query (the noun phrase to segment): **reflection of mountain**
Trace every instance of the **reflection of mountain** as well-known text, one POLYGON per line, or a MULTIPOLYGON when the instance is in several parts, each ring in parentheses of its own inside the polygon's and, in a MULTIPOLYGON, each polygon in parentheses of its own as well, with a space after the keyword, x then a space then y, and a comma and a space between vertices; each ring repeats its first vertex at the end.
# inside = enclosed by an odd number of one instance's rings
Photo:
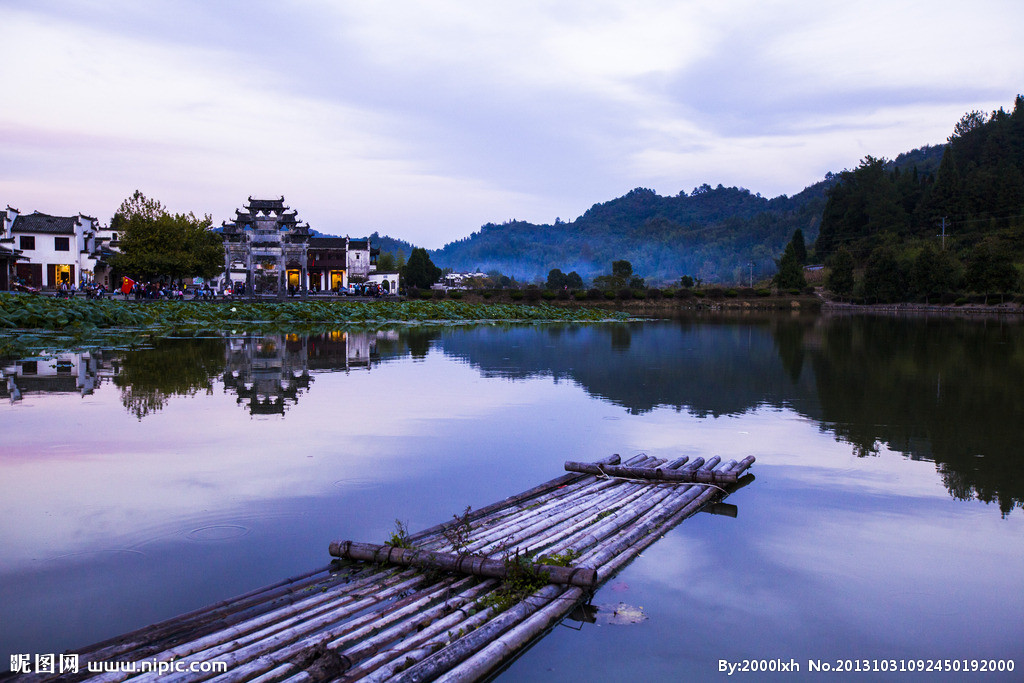
POLYGON ((873 453, 881 441, 913 458, 934 461, 948 490, 957 498, 997 502, 1005 515, 1014 507, 1024 507, 1024 457, 1019 450, 1024 437, 1024 327, 1018 322, 949 319, 907 320, 882 317, 840 317, 821 326, 821 345, 811 356, 822 413, 812 416, 825 422, 830 430, 865 454, 873 453))
POLYGON ((544 376, 575 382, 591 394, 639 413, 664 405, 699 415, 737 414, 763 405, 786 406, 818 422, 863 455, 877 452, 879 442, 914 459, 933 461, 952 496, 998 503, 1003 513, 1024 505, 1024 482, 1018 445, 1024 441, 1024 325, 962 320, 915 320, 863 317, 810 320, 778 317, 756 322, 735 318, 593 326, 482 328, 446 331, 439 340, 445 354, 465 360, 486 375, 513 378, 544 376))
MULTIPOLYGON (((794 368, 779 362, 778 339, 791 338, 798 354, 803 323, 787 320, 750 323, 732 319, 581 326, 514 327, 506 329, 489 327, 449 331, 440 338, 444 354, 460 358, 479 368, 484 375, 517 378, 544 376, 575 381, 590 394, 625 407, 635 415, 665 405, 703 416, 742 413, 765 403, 776 405, 813 400, 813 381, 801 372, 802 360, 794 368), (787 338, 780 330, 794 329, 787 338)), ((793 356, 793 351, 787 349, 784 355, 793 356)))

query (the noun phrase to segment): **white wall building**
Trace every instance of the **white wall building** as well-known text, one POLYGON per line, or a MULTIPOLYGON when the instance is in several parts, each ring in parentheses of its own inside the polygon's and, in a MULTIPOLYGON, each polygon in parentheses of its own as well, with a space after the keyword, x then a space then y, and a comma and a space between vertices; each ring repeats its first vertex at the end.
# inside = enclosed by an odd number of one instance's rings
POLYGON ((103 239, 97 239, 98 222, 95 218, 81 214, 69 217, 53 216, 37 212, 23 216, 17 209, 8 206, 6 211, 0 213, 2 217, 3 238, 11 240, 10 246, 17 250, 22 258, 13 267, 13 277, 33 286, 48 290, 57 290, 63 283, 77 288, 88 282, 101 281, 108 287, 110 282, 103 282, 109 272, 103 260, 106 250, 103 239))

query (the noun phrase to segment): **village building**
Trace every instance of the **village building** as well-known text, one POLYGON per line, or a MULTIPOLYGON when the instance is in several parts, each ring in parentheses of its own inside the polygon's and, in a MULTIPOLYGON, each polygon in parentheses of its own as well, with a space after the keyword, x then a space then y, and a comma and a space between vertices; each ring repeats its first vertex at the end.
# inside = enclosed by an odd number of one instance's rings
POLYGON ((254 199, 250 196, 244 208, 237 210, 234 220, 224 222, 220 230, 223 236, 225 249, 225 288, 238 289, 250 295, 276 295, 347 291, 355 283, 377 283, 385 292, 398 292, 398 273, 376 273, 376 259, 380 249, 373 249, 368 240, 320 235, 306 223, 300 223, 295 211, 286 206, 283 196, 277 199, 254 199))
POLYGON ((101 229, 96 218, 81 214, 74 216, 54 216, 37 212, 23 216, 18 210, 9 206, 0 215, 3 231, 0 237, 0 266, 4 272, 0 277, 0 288, 9 289, 14 282, 21 282, 29 286, 54 291, 64 286, 78 288, 88 283, 98 282, 109 288, 110 271, 106 259, 112 252, 103 237, 97 238, 97 232, 101 229))

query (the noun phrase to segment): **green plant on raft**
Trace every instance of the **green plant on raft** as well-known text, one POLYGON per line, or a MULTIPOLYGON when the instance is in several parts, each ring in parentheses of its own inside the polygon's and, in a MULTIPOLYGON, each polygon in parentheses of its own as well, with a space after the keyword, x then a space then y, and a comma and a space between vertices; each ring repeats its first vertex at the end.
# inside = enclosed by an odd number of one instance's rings
POLYGON ((408 549, 413 547, 411 543, 406 523, 398 519, 395 519, 395 529, 391 534, 389 538, 386 542, 386 545, 398 548, 404 548, 408 549))
POLYGON ((544 555, 537 559, 537 563, 552 566, 569 567, 574 561, 580 557, 581 553, 574 549, 569 549, 560 554, 544 555))
POLYGON ((471 524, 469 520, 471 508, 468 505, 461 516, 453 515, 453 522, 442 531, 443 535, 456 554, 462 555, 466 554, 472 530, 471 524))
POLYGON ((505 550, 503 559, 506 575, 500 586, 477 601, 477 605, 481 608, 491 608, 497 613, 502 612, 531 595, 548 584, 548 573, 534 568, 533 555, 525 551, 521 552, 517 549, 513 554, 505 550))

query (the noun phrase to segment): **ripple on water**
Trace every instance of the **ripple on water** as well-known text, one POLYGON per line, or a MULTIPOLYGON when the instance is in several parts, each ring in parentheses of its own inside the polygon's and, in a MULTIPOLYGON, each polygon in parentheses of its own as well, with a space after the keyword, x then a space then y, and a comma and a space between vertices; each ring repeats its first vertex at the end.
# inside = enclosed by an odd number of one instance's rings
POLYGON ((339 479, 332 482, 332 485, 338 488, 347 489, 353 488, 360 489, 370 488, 376 484, 373 480, 361 478, 355 478, 351 479, 339 479))
POLYGON ((124 556, 133 557, 145 557, 146 553, 138 550, 121 548, 112 548, 108 549, 86 550, 62 554, 53 557, 52 560, 69 559, 82 559, 124 556))
POLYGON ((238 524, 212 524, 193 529, 185 535, 190 540, 202 542, 217 542, 231 540, 243 537, 252 533, 252 528, 238 524))

